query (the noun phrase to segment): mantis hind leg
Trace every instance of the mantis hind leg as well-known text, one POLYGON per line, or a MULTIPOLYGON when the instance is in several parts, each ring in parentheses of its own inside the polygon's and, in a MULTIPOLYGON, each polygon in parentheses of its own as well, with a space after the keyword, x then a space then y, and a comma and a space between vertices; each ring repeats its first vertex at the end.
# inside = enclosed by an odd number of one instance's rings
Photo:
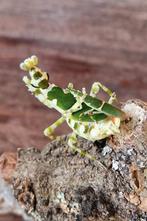
POLYGON ((71 150, 75 152, 78 152, 82 157, 86 157, 90 159, 91 160, 95 160, 95 157, 91 156, 90 154, 85 151, 81 150, 78 146, 77 148, 77 142, 78 144, 77 140, 77 136, 74 132, 69 136, 68 140, 68 144, 71 150))
POLYGON ((65 119, 66 118, 62 117, 60 118, 55 122, 44 130, 44 135, 50 138, 50 139, 54 139, 55 136, 53 134, 55 129, 62 124, 65 120, 65 119))
POLYGON ((95 82, 95 84, 94 82, 91 88, 90 95, 91 96, 96 97, 96 96, 99 92, 100 88, 101 89, 110 96, 109 100, 108 101, 109 104, 111 104, 116 100, 117 100, 115 92, 113 92, 108 88, 99 82, 95 82))

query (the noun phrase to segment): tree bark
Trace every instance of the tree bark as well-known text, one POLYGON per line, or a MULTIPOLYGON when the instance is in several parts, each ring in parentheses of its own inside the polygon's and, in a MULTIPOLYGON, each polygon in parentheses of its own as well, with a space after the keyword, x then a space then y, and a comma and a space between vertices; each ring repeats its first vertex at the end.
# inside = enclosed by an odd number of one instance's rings
MULTIPOLYGON (((147 68, 147 43, 147 1, 143 0, 57 0, 50 0, 43 2, 43 0, 7 0, 0 0, 0 6, 0 89, 0 153, 6 151, 14 151, 21 146, 29 146, 42 147, 47 143, 47 139, 43 135, 42 131, 51 123, 57 119, 58 115, 55 111, 49 110, 27 93, 26 89, 22 81, 23 74, 19 68, 19 63, 32 54, 36 54, 40 60, 41 68, 50 73, 50 81, 65 88, 71 81, 77 89, 84 87, 89 90, 93 82, 99 81, 106 85, 116 92, 118 97, 123 101, 132 98, 146 99, 147 91, 147 76, 146 72, 147 68)), ((69 133, 68 127, 64 127, 58 129, 58 135, 69 133)), ((104 98, 100 92, 100 97, 104 98)))
POLYGON ((99 142, 93 143, 81 138, 78 139, 78 145, 83 149, 87 151, 92 155, 96 157, 96 160, 92 161, 68 150, 67 135, 50 143, 41 151, 35 148, 19 149, 18 154, 17 164, 13 178, 13 187, 15 196, 21 206, 38 221, 76 221, 87 221, 91 220, 98 221, 114 220, 137 221, 145 221, 147 218, 147 138, 147 104, 138 100, 128 100, 122 107, 127 116, 126 120, 122 124, 120 130, 120 134, 99 142))
POLYGON ((0 156, 0 221, 13 219, 16 220, 22 220, 21 217, 23 217, 23 220, 27 221, 31 221, 32 219, 31 217, 27 216, 23 209, 20 206, 16 200, 13 193, 12 188, 12 175, 15 169, 16 163, 16 153, 10 153, 6 152, 0 156))

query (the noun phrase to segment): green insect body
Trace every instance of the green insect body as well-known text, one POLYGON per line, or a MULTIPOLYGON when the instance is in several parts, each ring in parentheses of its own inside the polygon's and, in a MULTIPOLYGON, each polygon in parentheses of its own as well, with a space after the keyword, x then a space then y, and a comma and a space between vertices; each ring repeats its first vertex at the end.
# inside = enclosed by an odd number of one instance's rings
MULTIPOLYGON (((48 107, 55 109, 61 113, 61 118, 57 120, 54 124, 45 129, 44 134, 49 137, 51 137, 55 129, 65 121, 73 131, 69 139, 68 143, 71 148, 78 152, 82 154, 82 152, 76 145, 77 140, 76 135, 78 135, 88 140, 93 141, 100 140, 114 134, 119 133, 119 129, 121 121, 124 116, 124 112, 112 105, 113 101, 116 100, 116 95, 103 85, 96 81, 92 86, 91 91, 89 96, 84 88, 81 91, 74 89, 72 84, 70 82, 66 89, 62 89, 54 84, 50 83, 48 74, 37 67, 38 62, 38 58, 36 56, 32 56, 20 64, 21 69, 30 73, 30 79, 26 75, 23 80, 28 88, 35 96, 39 100, 48 107), (107 102, 98 99, 96 96, 100 88, 106 92, 110 97, 109 101, 107 102)), ((91 156, 87 154, 87 156, 91 156)))

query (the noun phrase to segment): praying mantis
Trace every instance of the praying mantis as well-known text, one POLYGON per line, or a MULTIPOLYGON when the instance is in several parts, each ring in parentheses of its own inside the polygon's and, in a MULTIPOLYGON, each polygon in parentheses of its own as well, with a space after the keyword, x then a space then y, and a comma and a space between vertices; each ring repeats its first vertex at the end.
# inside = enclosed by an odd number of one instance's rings
POLYGON ((93 142, 103 139, 115 134, 119 133, 119 129, 121 122, 124 118, 125 113, 120 109, 112 105, 116 98, 116 94, 106 87, 99 82, 94 82, 91 88, 90 94, 89 95, 83 87, 81 91, 75 89, 72 83, 69 83, 68 87, 64 89, 52 83, 50 83, 49 74, 41 70, 38 66, 38 57, 34 55, 26 59, 20 64, 20 68, 25 71, 29 72, 30 77, 26 76, 23 77, 23 80, 31 93, 41 102, 49 108, 53 108, 60 112, 61 116, 57 121, 50 126, 44 130, 44 135, 51 138, 56 128, 66 121, 69 126, 73 131, 70 135, 68 139, 68 144, 71 149, 81 154, 81 155, 85 155, 91 159, 91 155, 81 150, 77 145, 77 135, 86 139, 93 142), (98 99, 97 95, 100 89, 109 95, 109 100, 106 102, 102 100, 98 99))

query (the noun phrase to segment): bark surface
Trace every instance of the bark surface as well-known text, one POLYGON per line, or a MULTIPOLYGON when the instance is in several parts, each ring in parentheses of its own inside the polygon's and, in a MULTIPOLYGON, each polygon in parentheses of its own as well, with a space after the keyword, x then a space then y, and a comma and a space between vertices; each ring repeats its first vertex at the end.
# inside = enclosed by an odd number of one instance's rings
POLYGON ((16 200, 13 193, 12 188, 12 177, 13 173, 15 170, 15 168, 17 160, 16 153, 11 153, 5 152, 4 154, 0 155, 0 221, 13 220, 22 220, 21 217, 23 217, 23 220, 28 221, 32 221, 32 217, 27 216, 23 209, 20 206, 16 200))
MULTIPOLYGON (((143 0, 49 0, 42 4, 42 0, 6 0, 0 0, 0 7, 0 90, 0 153, 7 151, 15 151, 20 147, 26 147, 31 145, 41 149, 48 141, 43 135, 43 130, 60 116, 55 111, 49 110, 28 93, 22 81, 23 74, 19 67, 19 63, 29 56, 35 54, 40 58, 41 68, 50 73, 50 81, 62 87, 67 87, 68 83, 72 82, 76 88, 86 87, 89 90, 93 82, 99 81, 115 91, 120 100, 124 100, 132 98, 146 99, 147 91, 147 73, 146 75, 147 65, 147 1, 143 0)), ((58 135, 69 133, 69 128, 65 126, 57 130, 58 135)), ((102 94, 98 94, 104 98, 102 94)))

